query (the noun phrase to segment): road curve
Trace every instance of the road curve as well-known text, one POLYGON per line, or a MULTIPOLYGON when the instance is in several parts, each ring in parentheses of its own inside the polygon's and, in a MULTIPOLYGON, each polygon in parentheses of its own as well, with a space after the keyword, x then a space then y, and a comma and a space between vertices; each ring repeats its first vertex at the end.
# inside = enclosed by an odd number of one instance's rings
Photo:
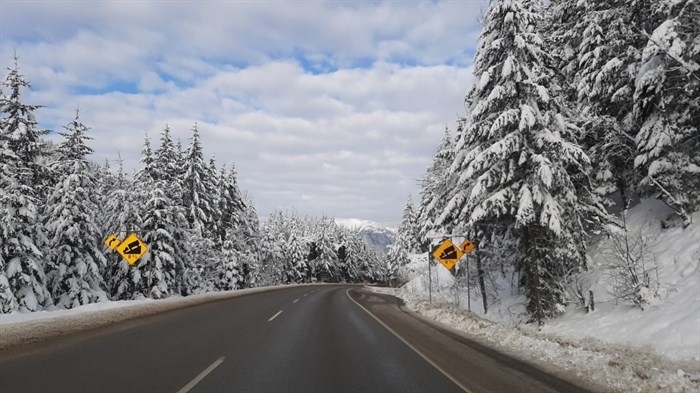
POLYGON ((113 326, 98 333, 58 340, 51 343, 0 352, 0 384, 2 391, 13 392, 332 392, 462 392, 460 388, 402 342, 347 297, 346 286, 311 286, 277 290, 196 306, 113 326))
POLYGON ((585 391, 574 385, 498 353, 475 349, 465 342, 400 310, 397 298, 374 294, 356 287, 339 285, 295 287, 254 294, 181 309, 50 342, 0 351, 0 390, 10 392, 357 392, 512 392, 585 391))

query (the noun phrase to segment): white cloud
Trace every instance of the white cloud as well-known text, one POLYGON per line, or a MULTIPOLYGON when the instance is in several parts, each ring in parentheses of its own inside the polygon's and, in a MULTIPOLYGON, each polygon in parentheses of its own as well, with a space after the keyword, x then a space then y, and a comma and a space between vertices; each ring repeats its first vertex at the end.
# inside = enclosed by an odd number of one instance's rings
POLYGON ((59 2, 2 2, 0 6, 0 64, 4 70, 10 63, 12 48, 16 48, 23 72, 36 88, 26 99, 47 106, 37 114, 43 125, 57 130, 72 118, 75 106, 80 106, 82 119, 93 129, 95 161, 116 157, 119 150, 131 170, 137 167, 145 130, 157 142, 158 134, 167 121, 175 136, 187 144, 193 124, 198 122, 207 155, 215 155, 218 162, 236 163, 241 185, 250 191, 261 215, 276 208, 295 209, 303 214, 323 214, 398 222, 407 193, 418 194, 418 182, 447 123, 452 129, 458 115, 463 113, 463 98, 471 82, 470 55, 476 45, 479 10, 487 1, 403 2, 374 3, 298 2, 110 2, 63 1, 59 2))

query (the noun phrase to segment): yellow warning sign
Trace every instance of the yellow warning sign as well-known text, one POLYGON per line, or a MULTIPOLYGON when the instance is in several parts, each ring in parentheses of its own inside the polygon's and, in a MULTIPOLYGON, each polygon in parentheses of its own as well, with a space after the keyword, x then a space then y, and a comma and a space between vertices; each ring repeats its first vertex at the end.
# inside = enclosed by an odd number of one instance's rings
POLYGON ((470 240, 466 239, 461 243, 460 248, 465 254, 469 254, 472 250, 473 251, 476 246, 470 241, 470 240))
POLYGON ((452 240, 446 239, 432 252, 432 256, 450 271, 463 255, 463 251, 452 243, 452 240))
POLYGON ((117 252, 122 256, 125 261, 131 265, 135 263, 148 251, 148 247, 143 242, 136 234, 132 233, 123 241, 117 247, 117 252))
POLYGON ((117 236, 113 234, 112 234, 105 240, 104 244, 109 248, 113 250, 121 243, 117 236))

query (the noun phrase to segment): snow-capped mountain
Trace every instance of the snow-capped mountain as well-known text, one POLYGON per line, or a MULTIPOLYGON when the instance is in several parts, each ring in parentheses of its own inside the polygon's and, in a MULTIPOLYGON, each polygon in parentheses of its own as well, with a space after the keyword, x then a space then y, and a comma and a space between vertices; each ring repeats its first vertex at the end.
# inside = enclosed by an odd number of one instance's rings
POLYGON ((374 247, 381 252, 386 253, 391 245, 393 244, 396 238, 396 229, 382 225, 382 224, 372 221, 353 218, 348 218, 346 219, 335 219, 336 223, 347 228, 358 230, 367 243, 374 247))

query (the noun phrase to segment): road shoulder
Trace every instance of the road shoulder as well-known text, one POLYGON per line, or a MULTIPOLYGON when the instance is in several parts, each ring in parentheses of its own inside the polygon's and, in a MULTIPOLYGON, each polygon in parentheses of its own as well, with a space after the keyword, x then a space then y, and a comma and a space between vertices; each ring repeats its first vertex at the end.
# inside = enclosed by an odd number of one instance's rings
POLYGON ((410 343, 413 348, 457 381, 470 392, 503 391, 539 392, 556 391, 579 392, 598 391, 603 389, 588 382, 568 376, 563 377, 551 371, 545 370, 528 362, 472 339, 450 327, 421 317, 405 309, 403 301, 396 297, 364 290, 351 290, 352 299, 359 303, 404 340, 410 343))

